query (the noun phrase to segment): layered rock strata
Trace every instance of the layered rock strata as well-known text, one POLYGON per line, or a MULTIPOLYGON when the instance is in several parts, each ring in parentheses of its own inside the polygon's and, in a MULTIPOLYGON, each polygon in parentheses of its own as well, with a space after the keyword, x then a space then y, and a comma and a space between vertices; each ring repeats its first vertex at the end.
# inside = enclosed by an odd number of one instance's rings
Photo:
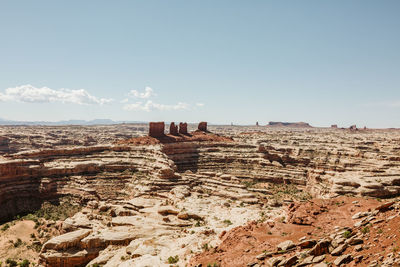
POLYGON ((127 194, 126 187, 132 177, 132 173, 140 173, 149 174, 156 177, 165 177, 174 171, 163 172, 164 169, 174 168, 174 164, 162 153, 156 147, 142 146, 131 147, 127 146, 95 146, 93 147, 80 147, 65 149, 32 151, 18 153, 6 156, 0 162, 0 205, 5 208, 0 209, 0 219, 4 221, 22 213, 31 212, 38 208, 43 201, 56 201, 60 196, 69 195, 75 196, 82 202, 93 200, 120 199, 122 194, 127 194))

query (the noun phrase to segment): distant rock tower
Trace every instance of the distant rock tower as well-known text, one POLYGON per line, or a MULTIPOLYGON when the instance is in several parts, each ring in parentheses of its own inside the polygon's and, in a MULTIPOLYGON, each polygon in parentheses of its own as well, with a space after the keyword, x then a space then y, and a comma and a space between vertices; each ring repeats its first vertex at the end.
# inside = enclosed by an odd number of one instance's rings
POLYGON ((186 122, 184 123, 181 122, 179 125, 179 132, 180 134, 184 134, 184 135, 188 134, 187 128, 187 124, 186 122))
POLYGON ((207 132, 207 122, 200 122, 198 126, 198 130, 202 131, 207 132))
POLYGON ((171 121, 170 127, 170 131, 168 132, 172 135, 178 135, 178 126, 174 124, 176 123, 172 122, 171 121))
POLYGON ((256 123, 256 126, 259 126, 258 120, 256 123))
POLYGON ((150 122, 149 127, 149 136, 154 137, 163 137, 165 135, 164 132, 165 126, 164 122, 150 122))
POLYGON ((353 125, 348 128, 351 130, 357 130, 357 126, 355 125, 353 125))

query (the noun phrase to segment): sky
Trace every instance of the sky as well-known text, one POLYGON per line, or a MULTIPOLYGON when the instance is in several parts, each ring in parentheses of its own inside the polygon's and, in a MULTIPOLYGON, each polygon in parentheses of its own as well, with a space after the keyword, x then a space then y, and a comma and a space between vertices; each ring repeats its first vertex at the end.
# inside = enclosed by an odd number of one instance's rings
POLYGON ((109 119, 121 121, 182 121, 193 122, 204 121, 221 124, 266 124, 270 121, 305 121, 314 126, 328 126, 335 124, 346 127, 353 124, 370 127, 400 127, 400 1, 396 0, 278 1, 257 0, 247 1, 225 0, 179 1, 127 1, 78 0, 60 1, 20 1, 6 0, 0 2, 0 119, 35 121, 42 120, 53 121, 75 119, 109 119))

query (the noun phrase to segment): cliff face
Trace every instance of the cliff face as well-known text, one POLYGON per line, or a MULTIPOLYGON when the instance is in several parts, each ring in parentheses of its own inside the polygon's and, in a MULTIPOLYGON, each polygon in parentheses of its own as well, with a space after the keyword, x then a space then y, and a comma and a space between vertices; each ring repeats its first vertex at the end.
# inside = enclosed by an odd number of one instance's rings
POLYGON ((354 195, 378 197, 390 197, 400 195, 400 155, 399 132, 369 131, 355 133, 339 130, 320 130, 304 131, 300 130, 294 131, 281 129, 265 132, 237 135, 234 142, 196 142, 164 144, 162 151, 172 159, 180 172, 188 170, 195 172, 205 172, 209 171, 226 173, 244 179, 251 179, 263 182, 295 184, 307 187, 310 192, 317 196, 330 196, 347 194, 354 195))
POLYGON ((173 164, 155 147, 93 146, 95 147, 83 147, 64 149, 44 150, 19 153, 8 155, 0 161, 0 205, 7 208, 0 209, 0 221, 8 220, 16 215, 37 209, 44 200, 51 201, 56 201, 60 196, 71 195, 77 198, 80 202, 85 203, 90 200, 118 199, 120 194, 126 194, 126 186, 132 178, 132 173, 138 172, 145 173, 151 176, 160 176, 160 170, 174 168, 173 164))
POLYGON ((11 151, 9 144, 9 139, 6 137, 4 137, 0 136, 0 154, 6 153, 10 153, 11 151))
MULTIPOLYGON (((224 173, 243 180, 249 179, 259 182, 294 184, 307 188, 314 196, 331 196, 345 194, 379 197, 388 197, 400 195, 400 148, 398 142, 398 132, 361 131, 356 133, 338 130, 284 130, 280 129, 250 134, 240 134, 235 136, 235 142, 207 141, 180 142, 161 144, 151 146, 121 145, 97 145, 93 146, 61 147, 50 149, 30 150, 12 154, 5 154, 0 161, 0 204, 7 208, 0 210, 0 220, 6 220, 18 214, 31 211, 37 208, 43 200, 57 200, 59 196, 70 194, 76 196, 83 202, 93 199, 100 199, 116 197, 116 192, 123 190, 132 177, 131 172, 139 171, 148 175, 147 188, 172 188, 174 182, 167 186, 168 182, 162 179, 175 179, 177 175, 175 171, 182 173, 189 170, 195 173, 224 173), (114 182, 117 189, 108 194, 102 193, 110 182, 114 182)), ((3 149, 8 142, 3 138, 3 149)))
POLYGON ((257 144, 264 157, 275 165, 271 169, 278 176, 283 178, 296 176, 304 182, 310 192, 317 196, 331 196, 347 194, 354 195, 380 197, 392 197, 400 194, 400 162, 399 158, 400 154, 400 131, 381 130, 352 132, 347 130, 327 129, 299 130, 287 130, 282 129, 256 134, 244 134, 239 137, 241 142, 257 144))

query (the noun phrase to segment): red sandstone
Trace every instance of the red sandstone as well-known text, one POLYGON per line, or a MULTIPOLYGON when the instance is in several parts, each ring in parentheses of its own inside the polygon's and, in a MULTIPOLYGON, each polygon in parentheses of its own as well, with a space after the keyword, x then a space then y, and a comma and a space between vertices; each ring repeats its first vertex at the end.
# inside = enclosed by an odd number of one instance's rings
POLYGON ((206 132, 207 130, 207 122, 200 122, 198 126, 198 130, 206 132))
POLYGON ((154 137, 161 137, 165 135, 164 132, 165 126, 164 122, 150 122, 149 127, 149 136, 154 137))
POLYGON ((178 135, 178 126, 174 124, 176 123, 172 122, 171 121, 170 127, 170 131, 169 131, 171 135, 178 135))
POLYGON ((186 122, 184 123, 180 123, 179 126, 179 133, 182 134, 186 134, 184 135, 188 134, 187 128, 187 124, 186 122))

